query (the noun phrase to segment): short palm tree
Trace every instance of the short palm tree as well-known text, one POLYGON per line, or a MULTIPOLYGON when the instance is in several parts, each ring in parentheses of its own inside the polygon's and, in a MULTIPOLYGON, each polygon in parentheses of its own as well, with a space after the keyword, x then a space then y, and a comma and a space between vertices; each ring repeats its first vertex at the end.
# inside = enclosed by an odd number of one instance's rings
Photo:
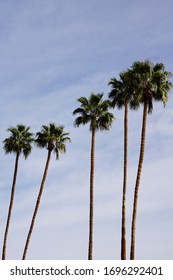
POLYGON ((126 198, 127 172, 128 150, 128 112, 129 102, 133 99, 132 84, 132 79, 133 77, 130 69, 126 71, 119 74, 120 78, 118 81, 115 77, 111 79, 108 84, 111 85, 112 89, 110 93, 109 94, 109 99, 111 100, 111 104, 113 108, 116 108, 120 109, 124 107, 125 108, 124 115, 124 160, 123 181, 123 187, 122 208, 122 216, 121 237, 121 259, 124 260, 126 259, 126 198))
POLYGON ((91 94, 88 99, 85 97, 81 97, 77 100, 79 101, 81 106, 78 108, 74 110, 73 115, 79 114, 77 115, 79 115, 75 120, 74 125, 77 127, 89 123, 89 131, 90 129, 92 135, 91 138, 91 157, 90 180, 90 204, 89 225, 89 238, 88 259, 92 261, 93 253, 93 218, 94 196, 94 169, 95 147, 95 135, 97 130, 109 130, 112 122, 114 118, 113 114, 107 111, 109 110, 110 104, 109 100, 103 100, 103 93, 97 93, 99 94, 91 93, 91 94))
POLYGON ((3 141, 4 145, 4 149, 6 154, 13 153, 16 155, 14 171, 12 186, 11 191, 11 195, 8 213, 6 227, 4 237, 3 247, 2 254, 2 260, 6 260, 6 251, 7 239, 9 228, 12 211, 14 198, 16 183, 18 168, 18 164, 20 155, 23 154, 24 158, 27 159, 27 158, 31 152, 32 148, 31 144, 34 139, 33 138, 33 134, 29 132, 30 128, 22 124, 18 124, 16 127, 12 127, 8 128, 8 130, 11 134, 9 138, 7 138, 3 141))
POLYGON ((43 125, 41 131, 36 134, 36 138, 35 142, 38 147, 41 148, 45 148, 48 150, 47 159, 41 183, 40 188, 35 207, 29 231, 27 237, 25 246, 22 259, 25 260, 30 240, 33 229, 40 202, 47 175, 50 161, 52 152, 54 152, 56 156, 56 159, 59 159, 59 154, 61 153, 65 153, 66 151, 66 147, 65 145, 67 141, 70 141, 70 138, 68 137, 69 133, 65 133, 64 130, 64 126, 56 126, 56 124, 52 123, 48 124, 50 125, 43 125))
MULTIPOLYGON (((137 206, 140 181, 143 163, 146 133, 147 113, 152 113, 153 107, 153 101, 161 101, 165 107, 168 97, 168 93, 172 85, 169 79, 171 76, 171 72, 165 71, 165 67, 163 63, 156 63, 155 65, 150 61, 146 61, 142 62, 136 61, 132 66, 133 75, 135 80, 136 80, 136 84, 134 88, 134 94, 136 102, 143 104, 143 116, 141 136, 141 140, 139 160, 136 181, 134 194, 133 213, 132 217, 131 236, 131 244, 130 259, 134 261, 135 255, 135 250, 136 228, 137 206)), ((133 102, 131 105, 133 106, 133 102)))

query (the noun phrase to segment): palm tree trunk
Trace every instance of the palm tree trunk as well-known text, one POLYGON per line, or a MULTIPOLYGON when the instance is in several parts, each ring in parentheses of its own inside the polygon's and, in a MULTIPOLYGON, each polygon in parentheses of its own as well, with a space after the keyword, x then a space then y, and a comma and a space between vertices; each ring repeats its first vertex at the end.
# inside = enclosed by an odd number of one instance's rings
POLYGON ((31 236, 34 226, 35 221, 39 206, 41 199, 42 194, 45 182, 47 174, 50 161, 51 155, 51 150, 48 150, 48 154, 46 163, 44 172, 42 181, 41 183, 39 192, 36 203, 35 208, 32 219, 30 227, 27 238, 23 254, 22 260, 25 260, 31 236))
POLYGON ((147 102, 144 102, 143 113, 143 119, 141 137, 141 143, 139 160, 136 181, 134 196, 133 211, 132 221, 131 232, 131 246, 130 259, 133 260, 135 259, 135 248, 136 230, 136 225, 137 209, 138 197, 140 181, 144 156, 146 132, 147 114, 148 104, 147 102))
POLYGON ((128 141, 128 104, 127 101, 125 105, 124 124, 124 170, 123 189, 122 208, 122 220, 121 237, 121 260, 126 260, 126 194, 127 176, 127 159, 128 141))
POLYGON ((93 223, 94 217, 93 213, 94 203, 94 159, 95 141, 95 129, 92 130, 91 148, 91 161, 90 178, 90 206, 89 223, 89 241, 88 256, 88 260, 92 260, 93 252, 93 223))
POLYGON ((5 260, 6 258, 6 248, 8 232, 10 223, 11 216, 14 199, 14 196, 16 183, 18 167, 18 164, 20 153, 16 153, 15 167, 14 170, 13 180, 11 192, 11 196, 10 201, 8 213, 6 227, 4 236, 3 247, 2 256, 2 260, 5 260))

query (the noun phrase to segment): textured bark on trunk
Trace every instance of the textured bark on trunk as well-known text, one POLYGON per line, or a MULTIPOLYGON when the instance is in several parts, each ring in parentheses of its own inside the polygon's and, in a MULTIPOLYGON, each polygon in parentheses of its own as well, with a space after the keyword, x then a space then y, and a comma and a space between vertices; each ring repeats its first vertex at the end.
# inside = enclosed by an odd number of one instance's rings
POLYGON ((146 135, 146 129, 147 115, 148 103, 144 101, 143 114, 142 130, 141 135, 141 143, 139 160, 136 181, 134 196, 133 211, 132 221, 131 232, 131 246, 130 259, 133 260, 135 259, 135 248, 136 230, 136 225, 137 209, 138 197, 140 181, 144 156, 145 141, 146 135))
POLYGON ((88 256, 88 260, 92 260, 93 256, 93 223, 94 215, 93 211, 94 205, 94 159, 95 141, 95 129, 92 130, 91 148, 91 161, 90 178, 90 206, 89 223, 89 241, 88 256))
POLYGON ((6 248, 8 232, 10 223, 11 216, 12 210, 14 199, 15 190, 17 175, 18 167, 19 155, 21 154, 17 153, 16 156, 14 172, 13 179, 12 187, 11 191, 11 195, 9 207, 6 226, 4 237, 3 245, 2 256, 2 260, 5 260, 6 258, 6 248))
POLYGON ((124 165, 123 184, 123 189, 122 208, 122 219, 121 238, 121 260, 126 260, 126 194, 127 176, 127 160, 128 154, 127 156, 128 144, 128 105, 127 101, 125 105, 124 124, 124 165))
POLYGON ((46 178, 47 174, 50 161, 51 155, 51 150, 48 150, 48 154, 46 163, 44 172, 42 180, 40 187, 40 188, 36 203, 35 208, 32 219, 30 227, 26 241, 26 242, 23 254, 22 260, 25 260, 26 258, 26 256, 30 240, 34 226, 35 221, 41 199, 42 194, 46 178))

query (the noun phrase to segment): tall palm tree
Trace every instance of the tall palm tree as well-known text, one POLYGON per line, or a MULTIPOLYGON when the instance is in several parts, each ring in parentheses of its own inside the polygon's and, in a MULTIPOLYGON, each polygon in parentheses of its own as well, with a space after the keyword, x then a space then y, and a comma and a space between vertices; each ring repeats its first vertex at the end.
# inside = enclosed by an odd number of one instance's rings
POLYGON ((11 191, 11 195, 8 213, 7 220, 4 237, 2 255, 2 260, 6 260, 6 250, 7 240, 10 222, 12 211, 13 206, 14 198, 16 183, 18 168, 18 164, 20 155, 23 154, 24 158, 27 159, 27 158, 31 152, 32 148, 31 144, 34 139, 33 138, 33 134, 29 132, 30 127, 26 127, 26 126, 22 124, 18 124, 16 127, 12 127, 8 128, 8 130, 11 134, 9 138, 7 138, 3 141, 4 145, 4 149, 6 154, 13 153, 16 155, 14 171, 12 186, 11 191))
POLYGON ((134 91, 135 98, 139 103, 143 104, 143 116, 141 136, 141 140, 139 160, 136 181, 134 194, 133 213, 132 217, 131 236, 131 244, 130 259, 134 261, 135 255, 135 246, 136 230, 136 226, 137 208, 139 188, 144 156, 145 143, 146 135, 147 113, 152 113, 153 107, 153 101, 161 101, 165 107, 168 97, 168 93, 172 85, 169 79, 171 76, 171 72, 165 71, 165 67, 163 63, 157 63, 154 65, 151 61, 147 61, 141 62, 138 61, 133 63, 132 68, 133 74, 136 81, 136 85, 134 91))
POLYGON ((47 159, 41 183, 40 188, 35 207, 31 223, 27 237, 25 246, 22 259, 25 260, 31 236, 33 230, 36 217, 41 199, 42 194, 46 179, 48 171, 50 161, 52 152, 54 152, 57 160, 59 159, 59 155, 60 153, 64 153, 66 152, 66 148, 65 144, 67 141, 71 141, 69 137, 68 138, 69 133, 65 133, 64 130, 64 126, 56 126, 56 124, 52 123, 48 124, 50 125, 43 125, 41 131, 36 134, 36 138, 35 142, 38 147, 41 148, 45 148, 48 150, 47 159))
POLYGON ((108 84, 111 85, 112 89, 110 93, 109 94, 109 99, 111 100, 111 104, 113 108, 117 107, 118 109, 125 108, 124 115, 124 158, 123 179, 123 186, 122 207, 122 216, 121 237, 121 260, 125 260, 126 258, 126 198, 127 172, 128 150, 128 111, 129 103, 133 98, 132 85, 132 81, 133 77, 131 73, 131 69, 126 71, 119 74, 120 78, 118 81, 115 77, 111 79, 108 84))
POLYGON ((93 254, 93 218, 94 196, 94 175, 95 141, 95 135, 97 130, 109 130, 112 122, 114 118, 113 114, 107 111, 109 110, 110 104, 109 100, 103 100, 103 93, 97 93, 99 94, 92 93, 91 94, 88 99, 85 97, 81 97, 77 100, 80 102, 81 106, 78 108, 74 110, 73 115, 79 114, 79 115, 75 120, 74 125, 78 128, 81 124, 84 125, 88 123, 89 123, 89 129, 91 132, 91 157, 90 180, 90 204, 89 225, 89 241, 88 256, 88 260, 92 260, 93 254))

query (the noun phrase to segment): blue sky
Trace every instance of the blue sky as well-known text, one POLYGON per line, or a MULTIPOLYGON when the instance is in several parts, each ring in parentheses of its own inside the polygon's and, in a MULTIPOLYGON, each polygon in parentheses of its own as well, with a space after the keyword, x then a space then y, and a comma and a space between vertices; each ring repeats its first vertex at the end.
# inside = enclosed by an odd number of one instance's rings
MULTIPOLYGON (((105 92, 105 99, 109 90, 108 81, 130 66, 135 61, 149 59, 154 62, 163 62, 167 70, 173 72, 172 58, 173 35, 172 0, 130 0, 88 0, 62 1, 48 0, 0 1, 0 90, 1 94, 0 105, 1 132, 0 137, 1 148, 0 153, 1 160, 0 171, 0 249, 1 249, 7 214, 15 159, 14 155, 4 155, 2 141, 9 135, 6 128, 22 123, 30 126, 33 132, 39 131, 42 125, 51 122, 64 125, 72 140, 67 146, 67 153, 61 156, 59 161, 52 159, 41 203, 28 253, 28 259, 87 259, 88 242, 89 173, 90 163, 90 134, 87 126, 76 129, 73 125, 74 119, 71 112, 78 106, 77 97, 88 96, 92 92, 105 92)), ((173 227, 172 215, 173 211, 172 165, 173 161, 173 111, 171 106, 173 99, 171 90, 168 103, 164 110, 162 104, 154 104, 153 114, 148 117, 146 151, 140 189, 137 228, 136 259, 173 259, 173 245, 172 241, 173 227)), ((120 236, 123 156, 123 111, 115 111, 115 121, 110 132, 96 134, 95 191, 94 257, 94 259, 120 259, 120 236)), ((21 259, 25 241, 39 188, 46 159, 47 152, 34 147, 33 152, 27 161, 20 159, 14 206, 12 216, 7 247, 7 259, 21 259)), ((138 160, 142 109, 137 112, 129 112, 129 162, 127 200, 127 253, 129 257, 131 219, 134 187, 138 160)))

